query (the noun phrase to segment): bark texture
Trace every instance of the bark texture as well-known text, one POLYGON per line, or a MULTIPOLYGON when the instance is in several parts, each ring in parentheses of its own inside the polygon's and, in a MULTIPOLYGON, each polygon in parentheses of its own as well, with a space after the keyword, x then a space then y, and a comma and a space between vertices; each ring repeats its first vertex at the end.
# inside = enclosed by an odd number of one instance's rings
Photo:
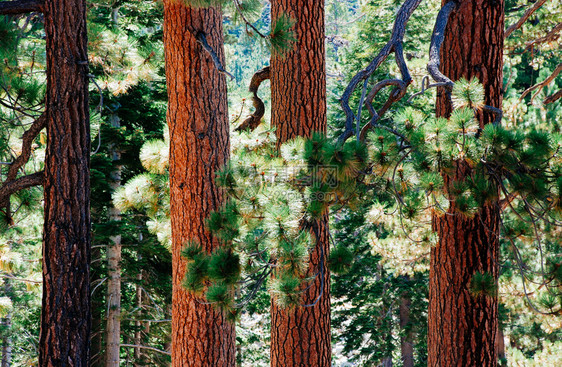
MULTIPOLYGON (((439 236, 438 245, 431 251, 429 309, 428 366, 497 366, 497 356, 495 344, 498 321, 498 308, 497 297, 475 296, 470 294, 470 282, 475 272, 490 273, 496 280, 498 275, 499 225, 499 207, 491 202, 472 218, 466 217, 455 211, 454 204, 449 210, 449 215, 433 218, 433 225, 439 236)), ((477 77, 484 86, 486 105, 501 108, 502 94, 502 61, 504 30, 504 0, 462 0, 449 19, 441 52, 441 72, 455 82, 462 77, 469 79, 477 77)), ((445 179, 446 183, 463 179, 470 174, 470 168, 466 162, 457 162, 455 173, 445 179)), ((444 92, 440 90, 437 101, 437 116, 448 116, 451 111, 444 92)), ((479 116, 480 126, 492 122, 494 117, 490 112, 479 116)))
POLYGON ((215 172, 225 164, 229 155, 229 132, 227 108, 226 76, 218 71, 211 56, 196 39, 196 35, 203 31, 209 44, 214 50, 220 62, 224 65, 222 14, 219 8, 190 8, 177 1, 165 0, 164 5, 164 37, 168 99, 167 120, 170 132, 170 177, 173 278, 172 343, 172 367, 201 366, 235 366, 235 342, 234 325, 228 321, 223 313, 212 306, 203 304, 183 288, 182 282, 186 269, 186 263, 179 253, 188 241, 198 241, 207 252, 215 248, 220 244, 206 229, 205 220, 210 212, 220 207, 223 201, 222 194, 215 184, 215 172))
POLYGON ((46 38, 47 76, 46 111, 47 127, 47 143, 45 163, 44 194, 43 271, 43 293, 40 336, 39 365, 45 367, 87 366, 89 357, 90 317, 91 319, 89 275, 90 251, 90 185, 89 174, 90 140, 88 100, 86 5, 84 0, 52 0, 45 3, 44 17, 46 38))
MULTIPOLYGON (((298 136, 310 137, 315 132, 326 132, 326 95, 324 9, 324 2, 312 0, 273 0, 272 5, 272 18, 274 22, 282 14, 286 14, 295 21, 294 31, 297 41, 290 51, 272 54, 271 65, 272 125, 276 127, 278 146, 284 142, 298 136)), ((302 303, 306 305, 313 304, 322 292, 322 296, 313 307, 300 307, 290 311, 278 308, 272 301, 271 350, 271 367, 305 366, 326 367, 331 366, 330 321, 330 283, 329 272, 326 265, 329 252, 329 239, 327 217, 313 225, 312 231, 316 234, 316 246, 310 255, 309 275, 313 276, 320 271, 322 251, 324 256, 322 273, 315 278, 311 287, 303 293, 302 303)))

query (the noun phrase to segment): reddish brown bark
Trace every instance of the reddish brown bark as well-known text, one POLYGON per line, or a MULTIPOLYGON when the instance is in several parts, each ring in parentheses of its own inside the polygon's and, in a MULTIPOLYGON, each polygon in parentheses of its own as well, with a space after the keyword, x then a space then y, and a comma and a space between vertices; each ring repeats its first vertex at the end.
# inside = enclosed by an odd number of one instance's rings
MULTIPOLYGON (((271 61, 272 118, 279 144, 298 136, 310 137, 314 131, 326 132, 326 89, 324 33, 324 2, 318 1, 274 0, 272 4, 272 18, 274 22, 282 14, 286 14, 295 21, 294 31, 297 42, 291 50, 281 54, 274 52, 271 61)), ((313 307, 299 307, 290 311, 282 309, 272 303, 271 350, 271 367, 305 366, 326 367, 331 365, 330 323, 330 285, 329 272, 326 265, 329 251, 329 241, 327 217, 322 220, 313 224, 316 235, 316 246, 310 255, 309 274, 312 276, 320 272, 321 252, 324 252, 323 274, 316 277, 311 287, 303 294, 302 303, 308 305, 313 304, 321 293, 323 295, 313 307)))
POLYGON ((44 12, 46 39, 47 71, 46 115, 47 123, 47 143, 45 163, 44 194, 43 275, 43 294, 41 323, 39 365, 44 367, 87 366, 89 355, 90 319, 91 315, 89 277, 90 247, 90 217, 89 200, 90 192, 89 169, 90 143, 88 100, 86 5, 84 0, 54 0, 46 2, 44 12))
POLYGON ((229 155, 229 140, 226 79, 218 70, 209 54, 195 38, 198 33, 203 31, 210 46, 215 50, 220 62, 224 65, 222 14, 218 8, 188 8, 183 2, 166 0, 164 4, 164 37, 168 99, 167 120, 170 132, 170 179, 173 273, 172 348, 172 365, 176 367, 199 366, 209 366, 218 367, 235 365, 235 342, 234 325, 227 321, 224 314, 212 306, 203 304, 181 286, 187 264, 180 254, 182 248, 190 241, 198 241, 207 252, 220 245, 207 230, 204 222, 210 212, 219 208, 223 201, 223 195, 214 183, 216 171, 226 163, 229 155))
MULTIPOLYGON (((433 218, 434 228, 440 237, 438 243, 431 253, 430 276, 428 355, 428 366, 497 366, 497 353, 495 347, 498 305, 496 297, 484 296, 476 297, 470 293, 470 282, 475 272, 490 273, 496 280, 498 275, 499 227, 499 207, 493 203, 487 205, 473 217, 469 218, 455 211, 455 206, 451 205, 448 215, 433 218)), ((504 0, 462 0, 449 19, 441 52, 441 71, 452 80, 478 78, 485 88, 485 104, 501 108, 502 92, 502 57, 504 33, 504 0)), ((437 101, 437 116, 448 116, 452 110, 443 93, 439 93, 437 101)), ((445 180, 460 180, 470 174, 470 169, 465 162, 458 162, 456 172, 445 180)), ((487 113, 479 118, 481 125, 492 122, 494 116, 487 113)))

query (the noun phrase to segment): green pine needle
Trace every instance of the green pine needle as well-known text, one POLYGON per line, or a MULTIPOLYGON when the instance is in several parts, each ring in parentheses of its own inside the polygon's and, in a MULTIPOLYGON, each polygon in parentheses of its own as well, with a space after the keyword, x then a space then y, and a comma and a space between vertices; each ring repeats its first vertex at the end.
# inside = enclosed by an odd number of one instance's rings
POLYGON ((457 109, 467 108, 473 110, 481 110, 484 106, 484 91, 483 87, 476 78, 469 80, 463 79, 458 80, 454 85, 452 93, 452 99, 454 108, 457 109))
POLYGON ((295 42, 297 41, 294 33, 291 29, 295 24, 295 20, 291 18, 286 14, 281 14, 275 21, 274 19, 273 26, 271 32, 268 37, 268 40, 272 49, 272 51, 282 56, 284 52, 286 52, 290 50, 295 42))
POLYGON ((229 285, 235 284, 239 279, 241 272, 240 256, 231 249, 222 247, 220 247, 211 254, 209 262, 209 277, 215 280, 223 283, 229 285))
POLYGON ((495 297, 497 293, 497 285, 495 280, 493 276, 488 272, 480 273, 482 272, 477 272, 472 275, 470 286, 470 292, 475 298, 483 296, 491 297, 495 297))
POLYGON ((347 247, 343 245, 337 245, 331 252, 329 256, 329 262, 330 270, 336 274, 343 274, 350 270, 354 259, 354 255, 352 251, 347 247))

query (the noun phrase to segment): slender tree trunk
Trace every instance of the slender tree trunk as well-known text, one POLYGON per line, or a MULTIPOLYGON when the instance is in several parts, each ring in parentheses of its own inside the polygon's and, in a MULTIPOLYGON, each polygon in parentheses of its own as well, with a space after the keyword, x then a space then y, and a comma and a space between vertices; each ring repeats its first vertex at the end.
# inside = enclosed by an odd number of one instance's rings
MULTIPOLYGON (((140 284, 143 280, 143 271, 141 270, 137 275, 137 279, 138 283, 136 287, 136 304, 139 314, 143 306, 143 302, 142 289, 140 284)), ((134 345, 142 345, 142 340, 141 321, 136 320, 135 323, 136 330, 134 336, 134 345)), ((141 359, 141 349, 138 347, 134 348, 135 366, 140 366, 139 362, 141 359)), ((136 258, 140 261, 143 255, 138 254, 136 258)))
POLYGON ((89 275, 90 253, 90 182, 89 178, 90 142, 88 99, 86 5, 84 0, 46 0, 44 16, 46 37, 47 80, 46 106, 47 126, 47 144, 45 162, 44 195, 43 269, 43 293, 41 322, 39 366, 46 367, 88 366, 91 320, 89 275))
MULTIPOLYGON (((12 323, 12 313, 8 312, 6 316, 2 318, 1 325, 4 332, 2 338, 2 346, 1 367, 11 367, 12 347, 12 339, 10 335, 12 331, 11 329, 12 323)), ((12 292, 12 287, 10 278, 4 278, 4 294, 10 296, 12 292)))
MULTIPOLYGON (((497 297, 470 295, 470 281, 476 272, 491 274, 496 280, 498 276, 499 226, 499 208, 493 203, 487 205, 471 219, 456 212, 453 203, 447 215, 433 218, 433 225, 439 236, 438 245, 431 251, 430 277, 428 356, 430 366, 497 366, 497 356, 495 344, 498 321, 498 306, 497 297)), ((504 0, 462 0, 448 22, 445 39, 441 51, 441 71, 454 81, 462 77, 470 79, 476 76, 485 87, 485 104, 501 108, 502 92, 502 68, 504 17, 504 0)), ((466 162, 457 162, 456 173, 445 178, 446 182, 465 179, 471 173, 466 162)), ((439 93, 437 103, 437 116, 448 116, 451 109, 443 93, 439 93)), ((479 118, 481 126, 492 121, 493 116, 485 114, 479 118)))
MULTIPOLYGON (((281 14, 286 14, 295 21, 294 31, 297 42, 291 50, 281 54, 273 52, 271 63, 272 123, 275 127, 279 145, 286 141, 299 136, 310 137, 314 131, 326 132, 326 88, 324 30, 324 2, 312 0, 273 0, 272 5, 272 18, 274 23, 281 14)), ((294 310, 289 311, 279 308, 272 301, 271 318, 271 367, 305 366, 326 367, 331 366, 330 321, 330 276, 326 265, 329 248, 328 222, 327 217, 313 224, 317 245, 310 255, 309 275, 313 276, 322 268, 321 274, 315 278, 312 285, 304 294, 302 300, 303 304, 312 305, 321 293, 321 299, 312 307, 298 307, 294 310)))
POLYGON ((216 52, 219 61, 224 65, 222 14, 220 8, 191 8, 178 1, 166 0, 164 4, 164 37, 168 98, 169 102, 167 116, 170 133, 170 177, 173 278, 172 344, 172 365, 176 367, 199 366, 235 366, 235 339, 234 324, 228 321, 223 313, 210 305, 203 304, 181 286, 186 269, 186 263, 180 253, 188 241, 198 241, 208 253, 219 245, 219 241, 211 236, 205 225, 205 221, 210 212, 220 207, 223 202, 222 193, 215 184, 215 174, 226 162, 229 156, 229 132, 227 108, 227 93, 225 76, 218 71, 210 55, 197 40, 196 36, 202 32, 209 44, 216 52))
MULTIPOLYGON (((110 238, 111 243, 108 246, 107 252, 108 270, 108 300, 107 325, 106 367, 119 367, 120 361, 121 327, 120 319, 121 311, 121 234, 116 234, 110 238)), ((121 154, 117 147, 112 144, 109 148, 109 153, 115 166, 111 176, 110 187, 114 193, 121 185, 121 176, 122 166, 119 162, 121 158, 121 154)), ((121 212, 115 207, 109 208, 109 219, 112 223, 121 221, 121 212)), ((120 119, 117 114, 110 115, 111 127, 116 128, 120 128, 120 119)))
POLYGON ((413 333, 410 328, 408 324, 410 323, 410 310, 411 300, 405 295, 401 296, 401 301, 399 311, 400 322, 401 336, 401 358, 403 367, 413 367, 414 365, 413 333))
POLYGON ((498 328, 496 336, 496 349, 498 354, 499 364, 501 366, 507 366, 505 347, 505 337, 502 329, 498 324, 498 328))

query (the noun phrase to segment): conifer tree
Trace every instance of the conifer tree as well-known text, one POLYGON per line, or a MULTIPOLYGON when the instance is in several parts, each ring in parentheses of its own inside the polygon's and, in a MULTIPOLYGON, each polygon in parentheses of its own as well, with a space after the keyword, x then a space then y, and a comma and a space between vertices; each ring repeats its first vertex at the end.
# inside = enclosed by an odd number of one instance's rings
MULTIPOLYGON (((294 22, 293 35, 296 40, 286 51, 273 50, 271 64, 272 114, 272 126, 276 127, 277 146, 297 137, 311 138, 314 132, 326 133, 326 87, 324 25, 324 2, 318 1, 273 0, 271 9, 273 23, 272 28, 286 16, 294 22)), ((327 265, 329 253, 328 215, 326 211, 318 220, 312 221, 310 230, 313 234, 315 247, 310 253, 308 275, 314 278, 303 294, 301 300, 302 305, 288 310, 280 307, 273 301, 271 309, 271 366, 297 366, 301 365, 325 367, 331 365, 330 322, 330 277, 327 265)))
MULTIPOLYGON (((500 213, 498 202, 491 199, 473 216, 462 215, 453 204, 447 213, 433 217, 433 227, 437 232, 439 239, 431 254, 428 322, 429 326, 428 343, 428 364, 434 366, 468 365, 497 366, 497 354, 495 345, 498 322, 498 300, 496 296, 474 296, 471 292, 471 281, 478 274, 489 274, 496 283, 498 276, 500 213)), ((501 109, 502 99, 503 36, 504 28, 504 1, 465 0, 460 2, 448 19, 441 55, 441 72, 452 80, 478 78, 484 89, 484 104, 501 109)), ((461 159, 453 164, 452 171, 444 175, 445 185, 464 180, 471 175, 470 166, 461 159)), ((449 117, 453 106, 449 101, 445 90, 441 90, 437 98, 436 112, 438 116, 449 117)), ((480 128, 495 120, 494 114, 482 111, 479 115, 480 128)), ((487 190, 496 191, 500 189, 492 184, 487 190)))
POLYGON ((164 39, 168 96, 168 109, 167 118, 170 134, 170 213, 172 233, 173 282, 172 339, 172 365, 177 367, 194 366, 235 366, 235 352, 234 325, 226 319, 224 312, 200 301, 183 287, 183 281, 186 270, 186 261, 181 255, 182 248, 192 241, 197 241, 207 253, 219 247, 219 241, 206 228, 205 220, 212 210, 218 209, 223 202, 223 194, 214 182, 216 172, 225 164, 229 154, 229 144, 226 79, 219 69, 219 65, 224 65, 222 15, 220 4, 212 1, 188 5, 178 1, 166 0, 164 4, 164 39), (205 8, 194 5, 214 5, 205 8))

